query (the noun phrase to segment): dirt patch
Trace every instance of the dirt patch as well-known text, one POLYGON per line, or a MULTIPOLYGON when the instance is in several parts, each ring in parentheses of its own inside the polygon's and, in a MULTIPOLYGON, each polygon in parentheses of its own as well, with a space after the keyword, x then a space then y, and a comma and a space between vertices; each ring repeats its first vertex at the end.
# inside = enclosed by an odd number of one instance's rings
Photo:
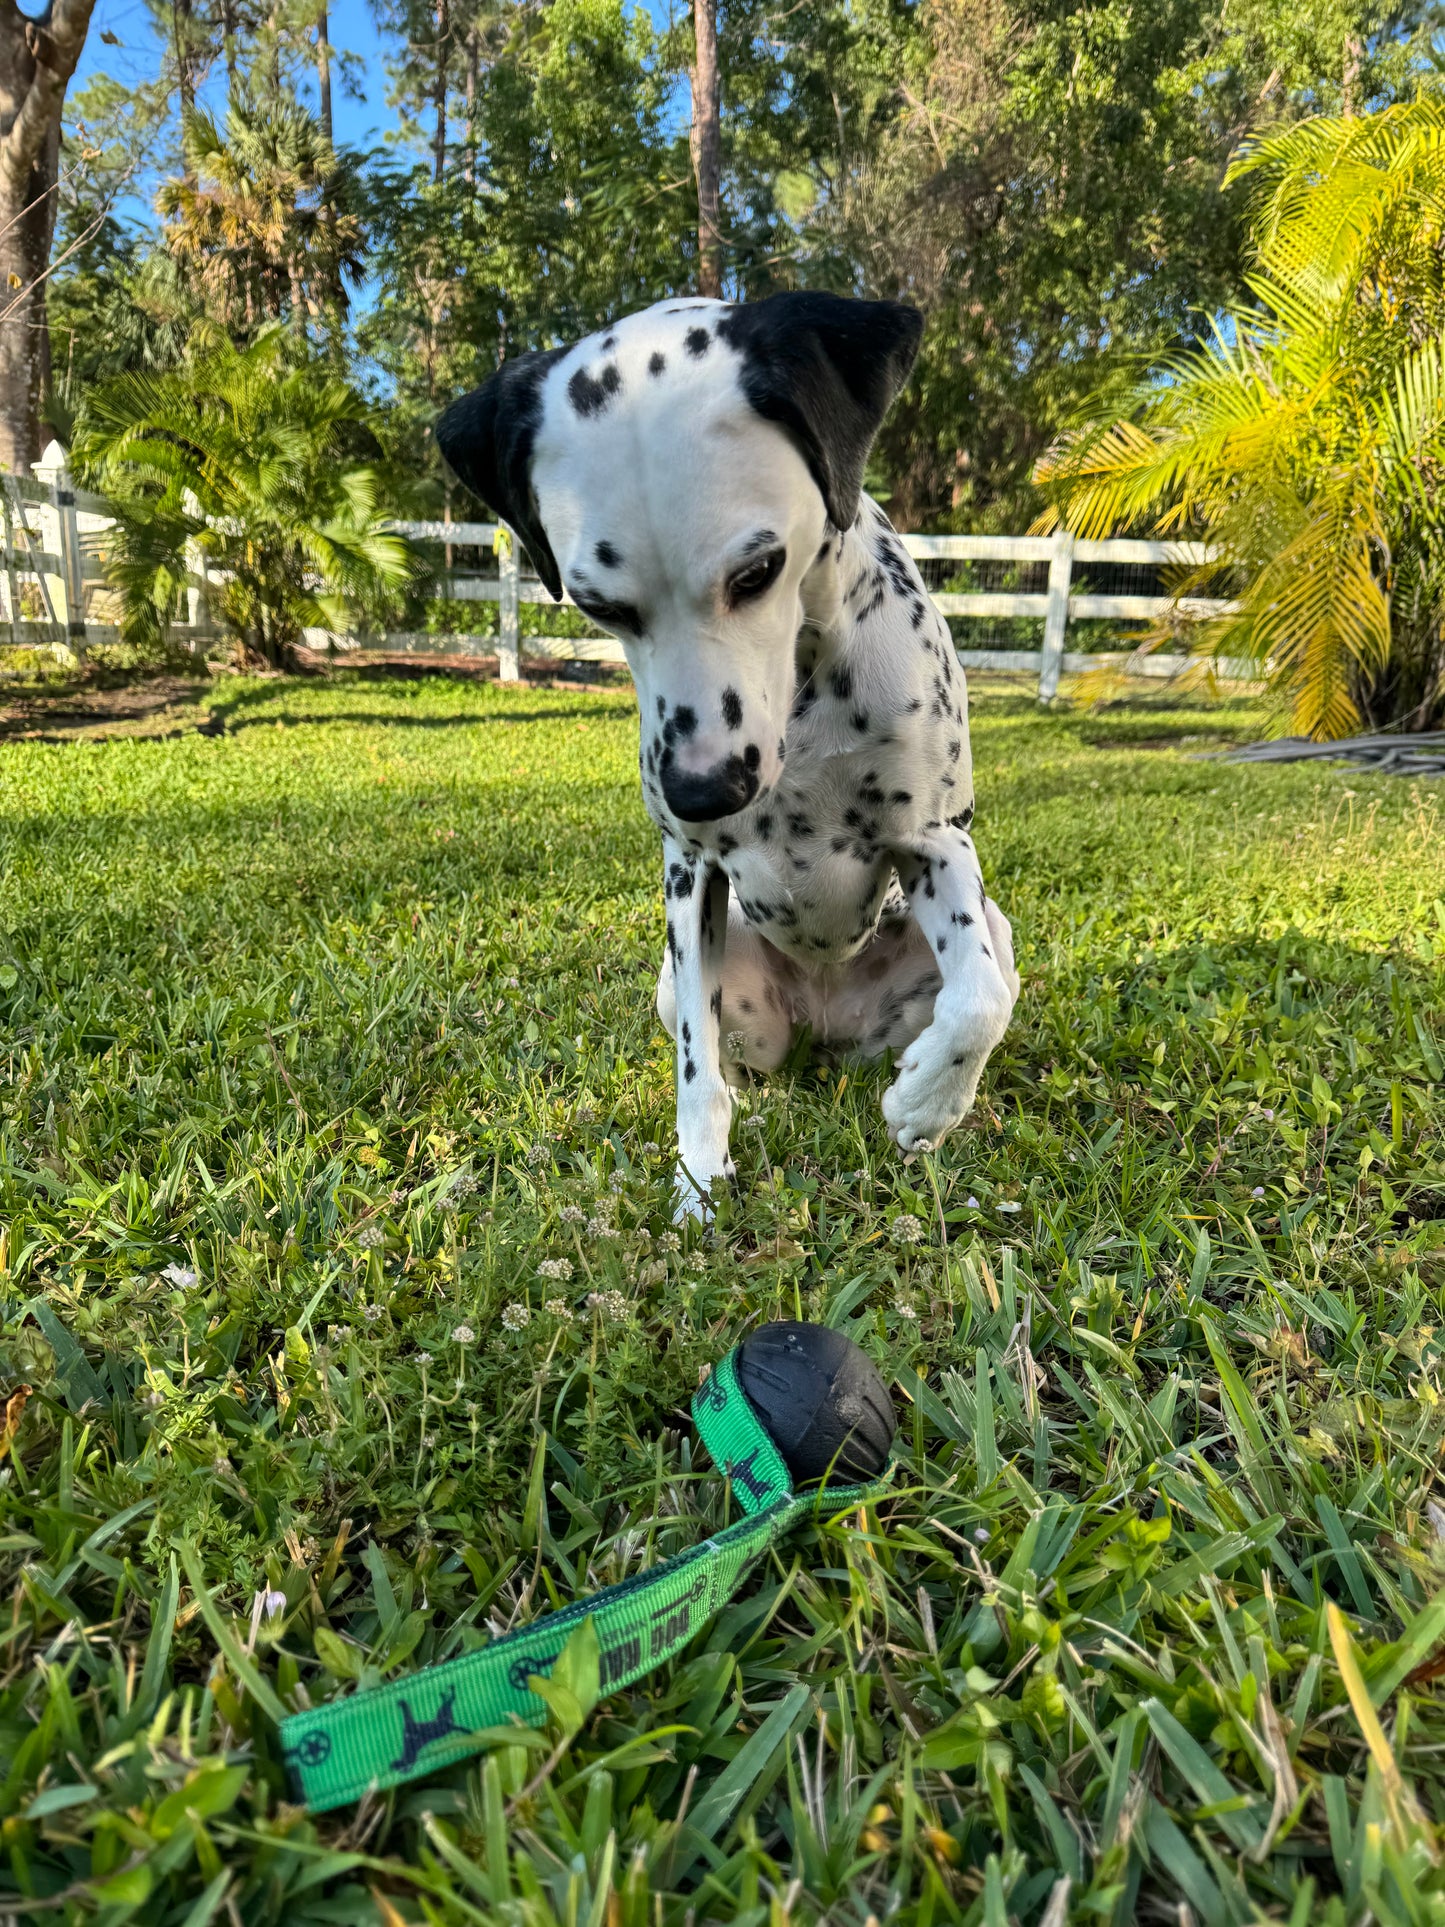
POLYGON ((42 685, 0 693, 0 740, 69 740, 133 736, 159 736, 177 733, 187 728, 211 728, 210 708, 218 693, 217 682, 211 679, 167 674, 108 686, 97 680, 55 688, 42 685))

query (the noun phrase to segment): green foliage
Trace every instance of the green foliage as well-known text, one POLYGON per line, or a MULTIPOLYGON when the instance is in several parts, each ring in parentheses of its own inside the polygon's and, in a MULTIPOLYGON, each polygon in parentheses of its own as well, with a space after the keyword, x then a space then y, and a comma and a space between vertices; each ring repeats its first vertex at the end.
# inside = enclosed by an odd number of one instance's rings
POLYGON ((1245 146, 1231 172, 1256 186, 1254 306, 1236 311, 1209 349, 1171 363, 1140 385, 1124 420, 1106 417, 1064 441, 1039 467, 1072 525, 1089 537, 1143 521, 1163 532, 1205 536, 1242 581, 1237 613, 1209 626, 1211 646, 1266 663, 1299 731, 1324 737, 1346 735, 1360 723, 1430 729, 1445 718, 1445 533, 1440 492, 1445 433, 1445 108, 1429 99, 1355 119, 1316 120, 1245 146))
POLYGON ((293 100, 257 104, 235 97, 221 126, 202 112, 187 114, 182 129, 183 173, 161 185, 156 208, 165 220, 164 243, 208 316, 238 342, 248 341, 269 322, 285 319, 302 335, 316 322, 332 341, 349 302, 347 284, 362 276, 362 231, 357 156, 334 148, 315 117, 293 100))
POLYGON ((273 327, 244 350, 214 336, 178 369, 157 375, 120 375, 88 397, 72 456, 78 472, 110 499, 118 516, 114 542, 107 555, 108 578, 121 593, 124 640, 159 642, 202 557, 216 573, 207 592, 212 608, 245 654, 273 663, 283 660, 308 622, 335 629, 362 627, 405 587, 413 571, 407 545, 385 527, 375 471, 346 458, 367 411, 355 391, 324 365, 292 362, 284 332, 273 327))
POLYGON ((689 291, 691 268, 681 239, 696 222, 687 148, 666 135, 663 109, 668 85, 647 15, 624 0, 554 0, 540 13, 518 10, 504 47, 480 76, 472 116, 486 143, 466 148, 440 183, 425 166, 377 168, 372 177, 371 223, 378 301, 358 327, 358 344, 385 376, 392 443, 403 465, 420 468, 437 413, 459 392, 483 380, 505 354, 577 338, 616 316, 675 290, 689 291))
MULTIPOLYGON (((710 1234, 670 1226, 671 1055, 650 1007, 663 933, 655 837, 637 798, 631 697, 346 678, 331 685, 228 681, 206 697, 211 726, 160 741, 10 745, 0 775, 0 1013, 13 1044, 0 1096, 0 1384, 32 1386, 0 1467, 0 1555, 9 1592, 0 1691, 0 1905, 60 1921, 623 1923, 942 1923, 1196 1921, 1428 1922, 1440 1914, 1442 1553, 1436 1488, 1442 1430, 1445 925, 1438 798, 1386 777, 1199 763, 1197 746, 1258 728, 1253 708, 1041 716, 1031 700, 983 699, 973 725, 990 884, 1014 915, 1025 991, 975 1124, 935 1158, 902 1164, 882 1141, 879 1068, 802 1066, 746 1093, 735 1133, 741 1180, 710 1234), (791 1541, 677 1664, 559 1724, 361 1809, 312 1820, 289 1806, 268 1711, 394 1678, 694 1543, 728 1515, 682 1415, 702 1367, 762 1318, 826 1317, 864 1343, 897 1387, 902 1473, 887 1505, 791 1541)), ((580 1648, 569 1684, 581 1710, 590 1691, 580 1648)))

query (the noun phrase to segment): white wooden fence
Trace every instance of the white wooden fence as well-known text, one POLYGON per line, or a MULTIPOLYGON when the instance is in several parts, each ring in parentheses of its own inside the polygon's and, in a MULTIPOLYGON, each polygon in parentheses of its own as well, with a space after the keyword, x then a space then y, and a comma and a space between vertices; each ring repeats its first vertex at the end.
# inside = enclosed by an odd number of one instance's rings
MULTIPOLYGON (((932 590, 933 601, 944 615, 971 621, 1042 623, 1040 645, 1027 648, 959 648, 963 666, 1036 675, 1040 701, 1053 699, 1061 676, 1109 665, 1131 675, 1168 679, 1195 660, 1183 654, 1067 650, 1069 624, 1084 621, 1143 622, 1173 617, 1200 618, 1227 611, 1228 603, 1149 593, 1103 593, 1075 586, 1076 572, 1127 567, 1144 570, 1197 565, 1209 557, 1198 545, 1126 539, 1086 542, 1062 532, 1049 537, 904 535, 903 546, 926 570, 951 563, 954 576, 979 564, 1045 578, 1036 589, 932 590)), ((0 475, 0 510, 3 514, 3 615, 0 642, 57 648, 82 658, 88 645, 117 639, 116 626, 91 617, 94 598, 106 595, 105 532, 114 524, 105 499, 74 488, 59 444, 52 443, 31 479, 0 475)), ((448 570, 438 578, 441 601, 497 604, 497 634, 403 634, 368 639, 308 630, 308 642, 358 653, 496 655, 500 680, 518 681, 525 655, 541 661, 622 663, 624 654, 613 638, 522 635, 520 607, 552 603, 537 577, 520 567, 519 550, 509 531, 494 522, 400 522, 396 530, 417 542, 478 550, 495 559, 496 572, 448 570)), ((214 638, 206 610, 207 571, 200 553, 194 554, 185 620, 175 626, 194 648, 214 638)), ((1250 677, 1254 665, 1228 662, 1217 665, 1224 676, 1250 677)))
MULTIPOLYGON (((1175 616, 1197 619, 1226 612, 1231 605, 1224 601, 1150 594, 1072 592, 1073 577, 1080 567, 1132 565, 1150 569, 1196 566, 1209 559, 1209 551, 1196 544, 1127 539, 1085 541, 1064 532, 1050 536, 901 536, 905 548, 919 563, 1000 564, 1015 570, 1047 564, 1047 584, 1041 591, 932 591, 932 600, 944 615, 975 620, 1042 620, 1043 632, 1038 649, 959 648, 964 667, 1037 675, 1040 701, 1053 699, 1061 676, 1109 665, 1130 674, 1167 680, 1196 660, 1185 654, 1068 651, 1065 646, 1071 621, 1155 621, 1175 616)), ((520 566, 516 542, 502 525, 479 522, 412 522, 397 524, 399 531, 418 541, 497 551, 497 575, 448 573, 441 600, 498 604, 498 634, 392 635, 374 646, 332 637, 343 648, 383 647, 390 652, 496 654, 502 681, 518 681, 524 654, 556 662, 625 662, 621 645, 606 637, 522 636, 519 615, 521 604, 554 605, 540 580, 520 566)), ((1218 665, 1221 675, 1248 678, 1256 672, 1252 663, 1226 661, 1218 665)))

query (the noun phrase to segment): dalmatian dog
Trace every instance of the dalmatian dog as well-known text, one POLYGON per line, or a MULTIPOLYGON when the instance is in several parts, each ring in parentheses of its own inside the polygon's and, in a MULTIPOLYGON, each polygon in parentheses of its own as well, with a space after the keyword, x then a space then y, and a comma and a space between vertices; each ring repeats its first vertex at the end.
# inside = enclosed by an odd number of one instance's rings
POLYGON ((574 345, 515 357, 445 413, 435 432, 448 464, 519 536, 544 584, 622 642, 641 712, 640 771, 647 809, 662 834, 666 938, 656 1005, 676 1045, 679 1215, 706 1215, 710 1190, 735 1175, 728 1148, 733 1084, 781 1065, 801 1024, 823 1045, 897 1059, 882 1105, 890 1136, 904 1152, 933 1147, 970 1110, 984 1063, 1005 1032, 1018 991, 1009 921, 987 895, 970 827, 974 806, 965 686, 948 630, 882 509, 861 491, 868 449, 916 354, 922 319, 907 305, 786 292, 752 305, 686 298, 658 304, 574 345))

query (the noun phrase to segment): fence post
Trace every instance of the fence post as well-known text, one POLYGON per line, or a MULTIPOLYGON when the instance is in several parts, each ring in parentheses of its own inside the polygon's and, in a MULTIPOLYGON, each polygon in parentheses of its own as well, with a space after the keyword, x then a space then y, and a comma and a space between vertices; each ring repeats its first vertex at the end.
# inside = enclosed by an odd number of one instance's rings
POLYGON ((53 476, 51 484, 52 501, 56 512, 62 565, 62 584, 65 602, 68 645, 78 659, 83 660, 86 653, 86 630, 84 568, 72 477, 67 467, 61 467, 53 476))
POLYGON ((515 537, 510 530, 499 526, 498 534, 501 539, 497 545, 499 568, 499 612, 498 679, 504 682, 519 681, 519 570, 515 537))
POLYGON ((11 632, 10 639, 12 643, 20 643, 19 624, 22 618, 18 576, 15 564, 15 548, 16 534, 9 490, 0 488, 0 501, 3 505, 3 530, 5 549, 5 567, 4 571, 7 612, 11 632))
POLYGON ((1056 695, 1061 674, 1067 624, 1074 537, 1069 530, 1058 530, 1053 539, 1048 582, 1048 600, 1040 668, 1038 699, 1041 703, 1051 702, 1056 695))

